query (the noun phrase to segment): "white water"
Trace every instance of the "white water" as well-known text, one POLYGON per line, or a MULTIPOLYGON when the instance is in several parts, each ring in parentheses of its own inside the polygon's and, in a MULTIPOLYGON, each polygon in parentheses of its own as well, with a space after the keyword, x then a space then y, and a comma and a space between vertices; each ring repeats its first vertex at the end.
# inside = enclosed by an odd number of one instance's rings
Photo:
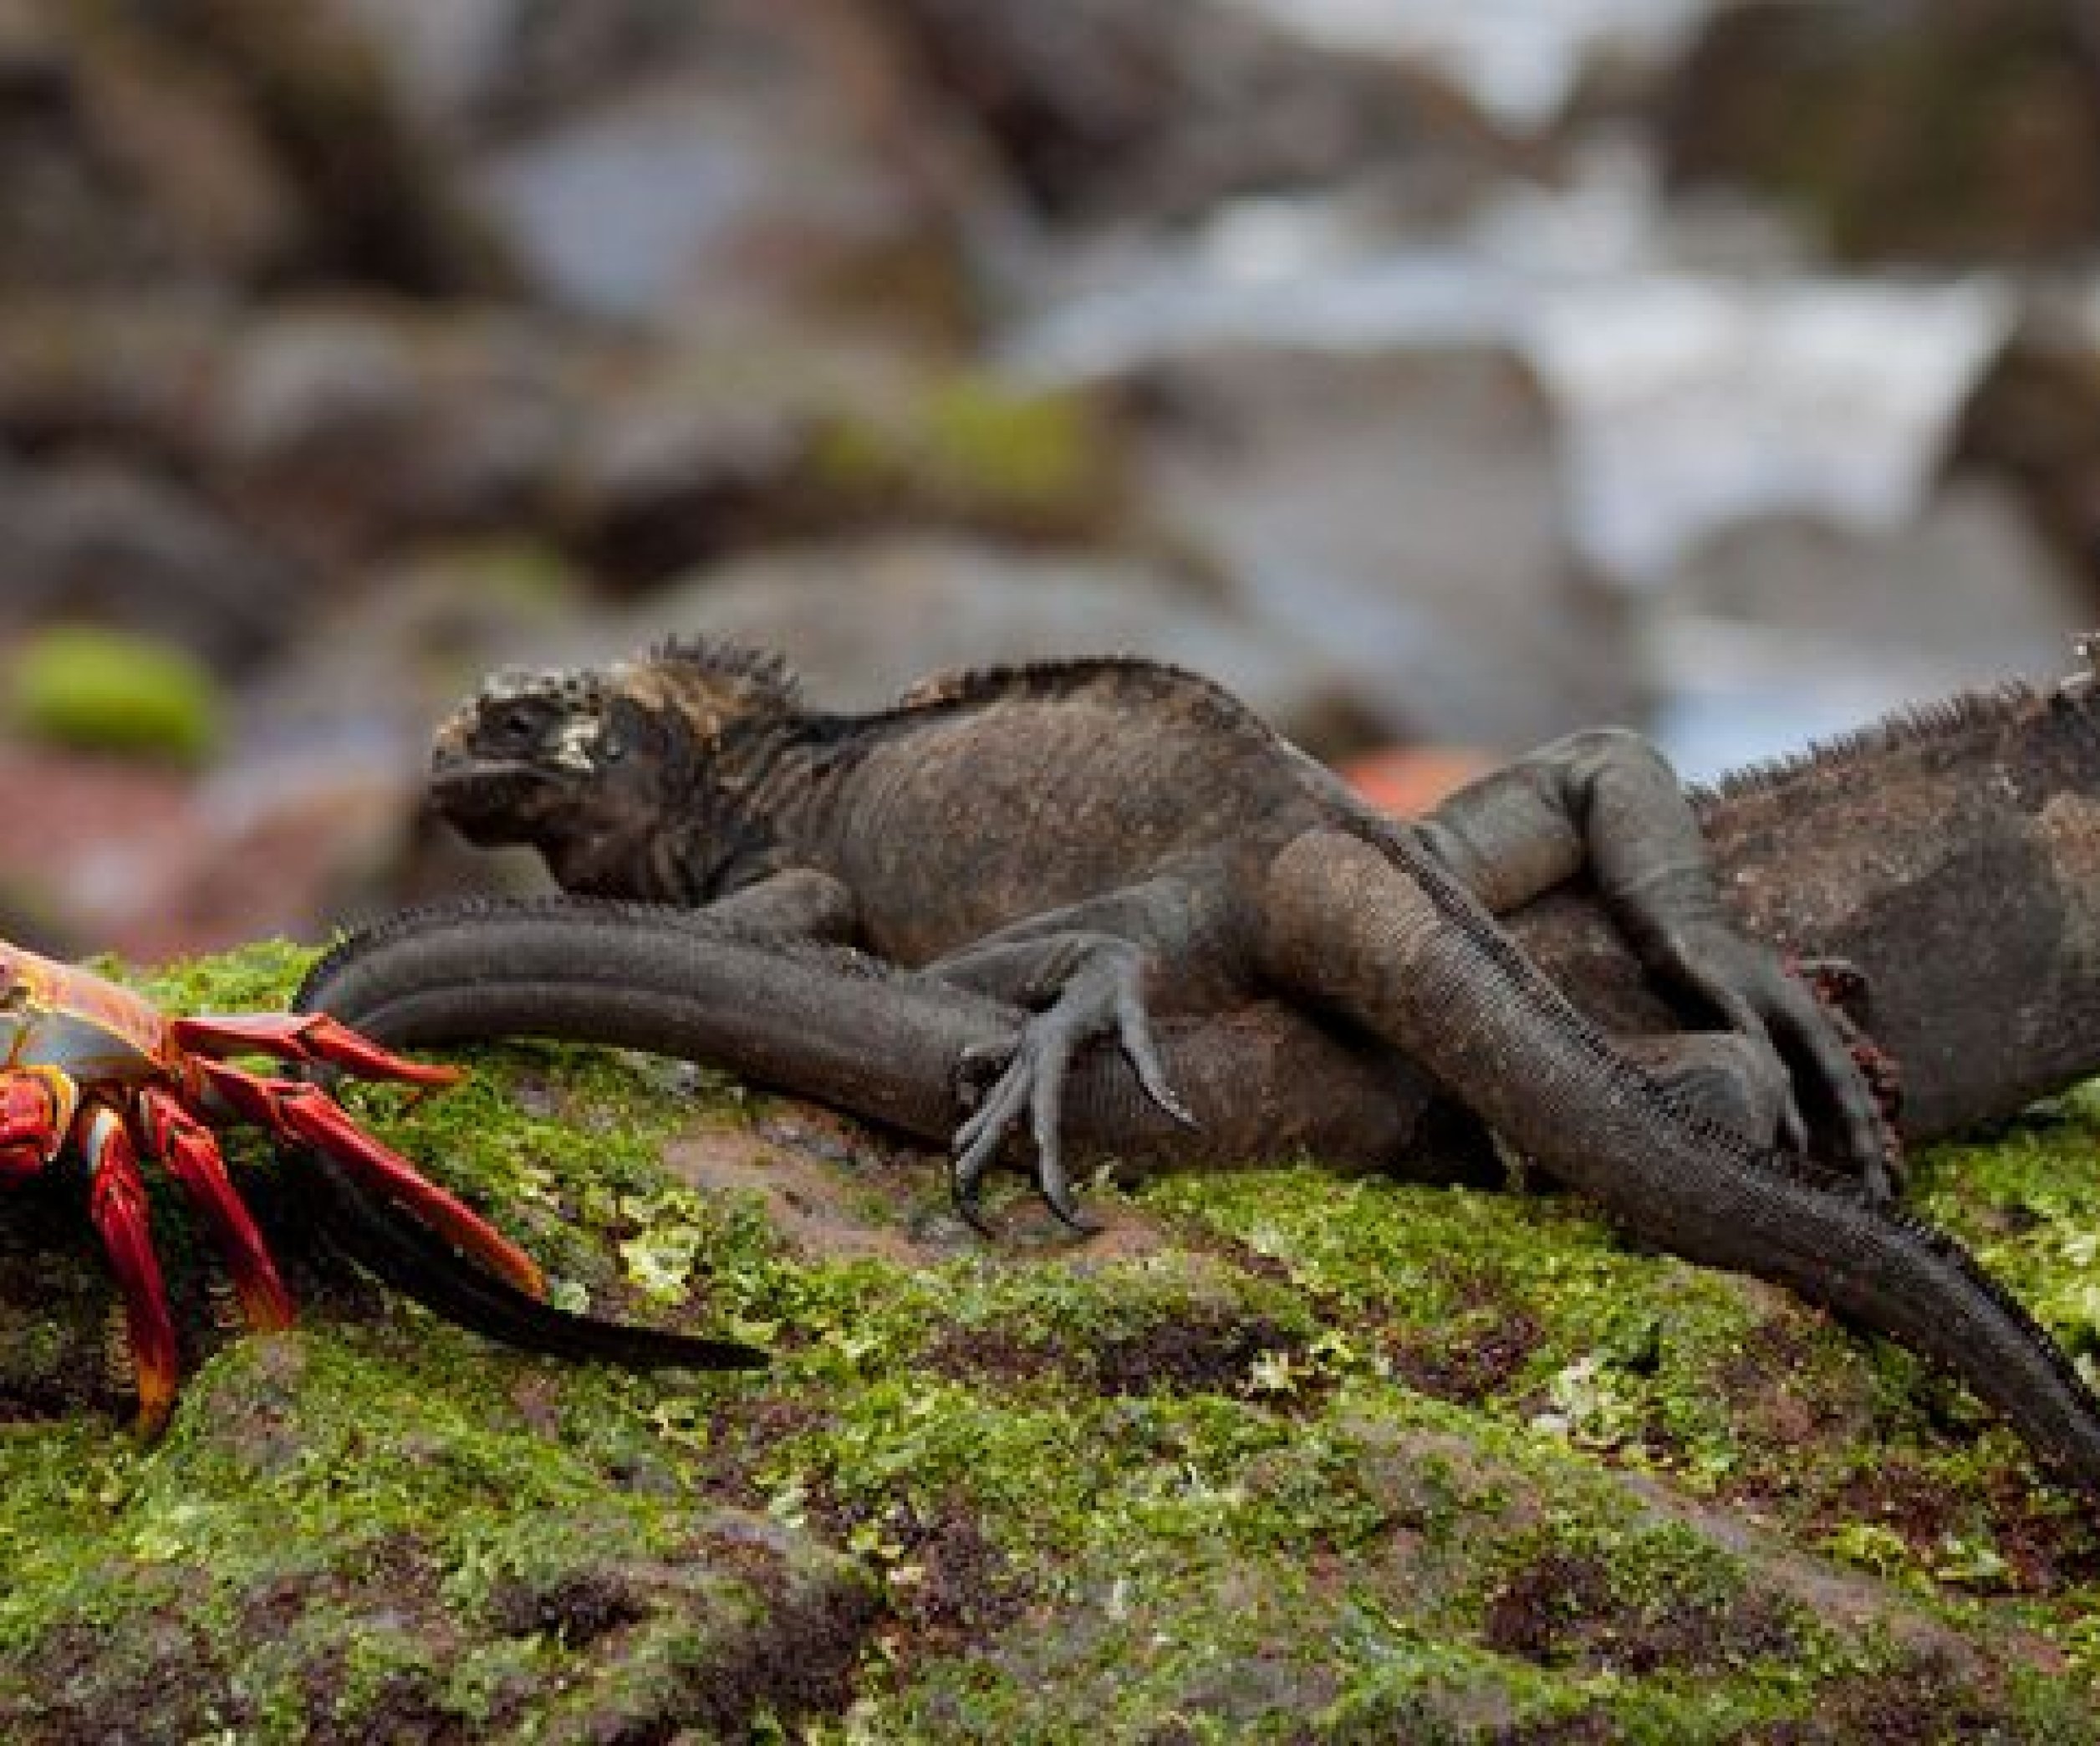
POLYGON ((1233 0, 1235 3, 1304 34, 1352 49, 1391 53, 1434 68, 1471 94, 1484 110, 1512 129, 1542 129, 1560 111, 1586 64, 1607 54, 1649 65, 1669 59, 1714 6, 1714 0, 1233 0))
POLYGON ((1914 514, 1941 456, 1952 417, 2007 331, 2015 309, 2008 288, 1985 277, 1934 282, 1715 270, 1684 258, 1638 157, 1604 151, 1567 190, 1505 197, 1451 235, 1432 242, 1380 237, 1374 221, 1343 199, 1240 202, 1185 243, 1126 248, 1056 288, 1012 329, 1007 351, 1018 368, 1061 380, 1114 375, 1154 359, 1244 344, 1381 351, 1500 343, 1528 360, 1561 414, 1572 541, 1597 574, 1629 587, 1653 585, 1714 529, 1761 513, 1803 512, 1864 529, 1888 528, 1914 514))

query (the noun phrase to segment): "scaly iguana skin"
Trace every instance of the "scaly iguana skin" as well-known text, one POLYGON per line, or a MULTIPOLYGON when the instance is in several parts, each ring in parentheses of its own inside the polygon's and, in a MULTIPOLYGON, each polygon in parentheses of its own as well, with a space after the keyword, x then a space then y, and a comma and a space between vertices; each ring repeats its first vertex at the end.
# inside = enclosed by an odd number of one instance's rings
MULTIPOLYGON (((1493 901, 1514 905, 1588 863, 1646 962, 1744 1018, 1768 1019, 1809 1054, 1855 1159, 1873 1162, 1863 1086, 1829 1064, 1834 1044, 1784 1003, 1785 983, 1721 926, 1696 840, 1687 855, 1639 748, 1593 738, 1521 765, 1444 809, 1420 835, 1394 830, 1344 803, 1214 688, 1157 669, 1091 666, 971 682, 873 719, 801 717, 770 668, 688 647, 609 676, 498 687, 447 732, 439 754, 440 794, 479 835, 537 838, 564 879, 693 897, 733 892, 716 921, 571 905, 501 906, 404 921, 324 964, 306 995, 394 1041, 524 1029, 594 1036, 712 1057, 925 1134, 954 1119, 956 1051, 1009 1046, 1002 1090, 1055 1106, 1059 1054, 1091 1035, 1117 1034, 1152 1104, 1170 1107, 1169 1077, 1198 1105, 1182 1149, 1251 1152, 1297 1136, 1347 1152, 1396 1142, 1421 1099, 1389 1049, 1414 1059, 1499 1131, 1642 1233, 1696 1259, 1763 1274, 1899 1338, 1954 1369, 2074 1479, 2100 1489, 2100 1410, 2052 1342, 1950 1242, 1802 1161, 1762 1150, 1633 1064, 1570 1007, 1486 916, 1454 866, 1493 901), (1027 839, 1022 827, 1074 802, 1093 809, 1083 823, 1140 831, 1139 889, 940 961, 950 935, 840 902, 899 864, 824 831, 829 811, 861 829, 902 816, 931 872, 943 871, 939 814, 918 794, 928 770, 958 780, 956 717, 980 713, 988 689, 1021 701, 1019 748, 1040 747, 1078 695, 1083 760, 1129 778, 1131 680, 1138 698, 1175 705, 1149 717, 1154 768, 1203 784, 1212 804, 1165 808, 1251 835, 1214 844, 1162 825, 1116 789, 992 785, 991 882, 1049 889, 1099 864, 1087 840, 1027 839), (1015 1013, 932 978, 849 973, 810 948, 736 943, 737 928, 845 931, 846 918, 877 944, 996 983, 1040 1007, 1011 1049, 1015 1013), (1132 963, 1072 924, 1106 922, 1211 978, 1211 1016, 1168 1028, 1162 1063, 1126 978, 1088 973, 1132 963), (1190 738, 1205 744, 1249 806, 1223 804, 1190 738), (1613 833, 1654 822, 1665 842, 1627 853, 1613 833), (591 835, 568 841, 551 819, 594 815, 591 835), (650 809, 660 830, 607 835, 650 809)), ((1070 1111, 1083 1139, 1128 1149, 1149 1113, 1100 1052, 1083 1065, 1070 1111)), ((928 906, 960 930, 996 927, 1002 916, 932 883, 928 906)), ((1033 773, 1049 784, 1063 772, 1053 747, 1033 773)), ((987 1152, 999 1127, 979 1119, 971 1141, 987 1152)))

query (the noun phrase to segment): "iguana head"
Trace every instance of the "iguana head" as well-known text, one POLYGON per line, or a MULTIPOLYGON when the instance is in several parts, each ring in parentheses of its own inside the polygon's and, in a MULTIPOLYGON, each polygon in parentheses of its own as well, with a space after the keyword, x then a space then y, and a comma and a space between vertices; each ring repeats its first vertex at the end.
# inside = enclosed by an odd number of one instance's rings
POLYGON ((741 647, 674 638, 640 660, 592 669, 498 671, 439 728, 433 747, 430 791, 437 810, 471 841, 483 846, 527 845, 540 850, 558 881, 571 889, 667 896, 645 873, 675 835, 687 841, 716 826, 721 840, 707 855, 721 860, 740 851, 728 803, 754 748, 798 712, 794 682, 777 659, 741 647))

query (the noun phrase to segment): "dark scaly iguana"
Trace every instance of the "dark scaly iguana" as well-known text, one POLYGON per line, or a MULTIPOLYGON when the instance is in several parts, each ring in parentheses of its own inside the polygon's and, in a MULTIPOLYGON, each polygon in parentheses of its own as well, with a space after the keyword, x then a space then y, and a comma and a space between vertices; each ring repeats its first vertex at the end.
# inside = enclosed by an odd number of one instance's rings
MULTIPOLYGON (((742 650, 672 642, 648 660, 596 672, 502 676, 440 733, 431 779, 438 808, 474 841, 532 843, 570 891, 698 906, 759 934, 847 943, 1034 1013, 958 1144, 956 1187, 966 1210, 1006 1129, 1030 1116, 1040 1188, 1061 1215, 1076 1221, 1058 1147, 1062 1080, 1081 1046, 1113 1036, 1160 1108, 1177 1112, 1151 1038, 1151 1015, 1222 1011, 1264 992, 1344 1018, 1404 1050, 1471 1103, 1516 1095, 1527 1065, 1469 1057, 1450 1040, 1460 1006, 1572 1039, 1583 1031, 1540 978, 1516 974, 1498 1004, 1486 997, 1507 946, 1490 916, 1588 869, 1644 965, 1704 998, 1753 1044, 1777 1029, 1834 1108, 1848 1160, 1886 1192, 1870 1095, 1808 994, 1724 918, 1695 821, 1668 765, 1636 735, 1611 729, 1572 737, 1478 783, 1419 829, 1386 819, 1207 680, 1139 661, 1069 661, 930 682, 893 709, 859 717, 808 712, 778 661, 742 650)), ((1776 1057, 1743 1052, 1744 1094, 1772 1100, 1791 1143, 1806 1137, 1776 1057)))
MULTIPOLYGON (((1144 1068, 1141 1095, 1108 1049, 1080 1058, 1067 1112, 1088 1148, 1246 1156, 1297 1144, 1356 1156, 1400 1146, 1425 1095, 1411 1058, 1506 1136, 1641 1233, 1693 1258, 1776 1279, 1948 1364, 2082 1484, 2100 1488, 2100 1416, 2061 1352, 1954 1244, 1835 1177, 1753 1143, 1613 1049, 1489 922, 1460 871, 1491 901, 1513 905, 1589 863, 1650 967, 1805 1047, 1845 1153, 1865 1167, 1878 1161, 1863 1085, 1761 949, 1724 927, 1684 802, 1650 753, 1623 737, 1589 737, 1521 763, 1448 806, 1417 835, 1360 813, 1212 687, 1152 668, 1088 666, 966 682, 869 719, 802 716, 770 667, 687 647, 609 674, 496 686, 446 731, 437 758, 441 799, 478 835, 541 840, 560 876, 584 887, 716 901, 716 918, 568 901, 471 906, 400 920, 325 960, 303 996, 397 1042, 520 1030, 599 1037, 706 1057, 930 1136, 956 1120, 958 1053, 1009 1048, 1005 1089, 1057 1100, 1058 1054, 1112 1030, 1144 1068), (981 856, 1002 890, 1039 876, 1055 896, 1098 867, 1089 832, 1132 832, 1147 879, 1124 904, 1077 899, 1086 931, 1038 923, 940 957, 951 941, 998 927, 998 893, 952 896, 942 835, 996 831, 981 856), (1172 779, 1147 824, 1144 794, 1072 784, 1044 724, 1078 692, 1085 702, 1078 760, 1129 777, 1134 706, 1164 695, 1175 705, 1148 755, 1172 779), (1020 738, 1041 782, 973 779, 959 733, 991 692, 1022 700, 1020 738), (1176 974, 1194 961, 1196 1013, 1163 1019, 1160 1055, 1133 1003, 1139 939, 1176 974), (742 937, 753 932, 860 935, 938 973, 911 976, 813 947, 742 937), (840 891, 888 878, 925 897, 929 922, 844 905, 840 891), (1207 848, 1159 822, 1160 809, 1245 833, 1207 848), (1030 1016, 939 976, 956 967, 1038 1008, 1030 1016), (1221 772, 1252 804, 1183 804, 1176 780, 1213 796, 1221 772), (1027 830, 1077 806, 1078 841, 1027 830), (1193 1129, 1163 1112, 1170 1083, 1195 1107, 1193 1129), (925 807, 927 783, 961 787, 948 811, 925 807), (805 803, 829 782, 835 819, 805 803)), ((2090 809, 2094 759, 2051 754, 2020 786, 2028 799, 2067 783, 2055 824, 2075 840, 2090 809)), ((1655 1008, 1598 943, 1608 931, 1548 921, 1537 937, 1560 937, 1655 1008)), ((2090 754, 2092 729, 2085 699, 2067 691, 2025 709, 2077 719, 2070 750, 2090 754)), ((1723 1088, 1770 1090, 1755 1041, 1724 1055, 1723 1088)), ((1856 747, 1853 763, 1918 765, 1894 733, 1856 747)), ((1861 910, 1900 913, 1904 892, 1877 882, 1866 860, 1861 910)), ((2006 837, 2031 874, 2035 835, 2012 805, 2006 837)), ((2011 700, 1953 712, 1950 727, 2021 714, 2011 700)), ((1665 1046, 1657 1059, 1697 1082, 1697 1054, 1665 1046)), ((1785 887, 1753 855, 1730 878, 1785 887)), ((1855 852, 1824 810, 1822 849, 1855 852)), ((1757 810, 1751 789, 1709 810, 1757 810)), ((1767 1121, 1790 1125, 1784 1099, 1763 1098, 1767 1121)), ((2006 847, 1977 813, 1983 855, 2006 847)))

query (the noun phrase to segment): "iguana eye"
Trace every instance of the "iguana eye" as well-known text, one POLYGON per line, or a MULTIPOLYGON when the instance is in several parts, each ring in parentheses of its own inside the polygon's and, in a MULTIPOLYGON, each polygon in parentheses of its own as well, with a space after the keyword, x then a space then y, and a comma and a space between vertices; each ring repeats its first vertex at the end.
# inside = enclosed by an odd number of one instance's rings
POLYGON ((619 763, 625 758, 629 750, 628 743, 614 732, 608 731, 600 739, 598 748, 598 758, 600 763, 610 765, 619 763))
POLYGON ((536 739, 538 725, 535 712, 522 705, 514 705, 501 711, 491 725, 492 736, 501 743, 514 746, 528 744, 536 739))

